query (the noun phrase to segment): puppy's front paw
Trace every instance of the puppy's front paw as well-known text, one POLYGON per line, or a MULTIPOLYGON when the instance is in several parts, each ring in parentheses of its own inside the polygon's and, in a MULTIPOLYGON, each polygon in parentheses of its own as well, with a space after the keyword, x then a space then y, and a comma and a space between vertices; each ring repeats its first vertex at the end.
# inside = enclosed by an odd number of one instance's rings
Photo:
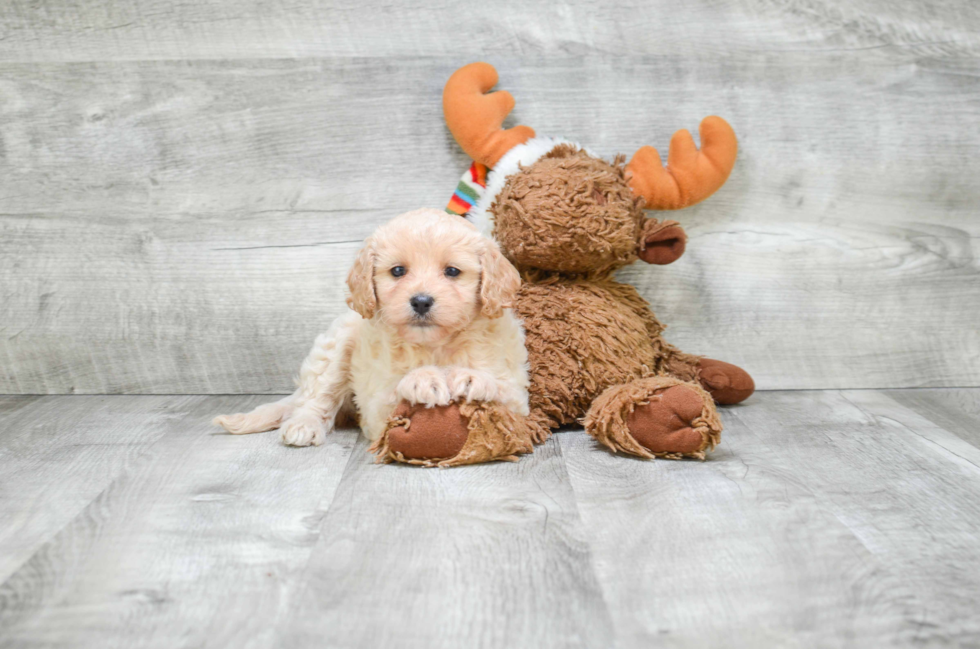
POLYGON ((484 371, 465 368, 454 368, 449 371, 447 380, 452 400, 460 399, 468 401, 493 401, 498 399, 499 391, 496 381, 493 376, 484 371))
POLYGON ((426 366, 414 370, 403 377, 396 388, 396 394, 398 398, 413 404, 423 404, 427 406, 448 405, 451 400, 450 390, 447 383, 445 371, 435 366, 426 366))
POLYGON ((298 446, 321 445, 324 441, 327 430, 327 425, 318 415, 305 414, 296 414, 288 419, 280 428, 281 437, 284 444, 292 446, 298 446))

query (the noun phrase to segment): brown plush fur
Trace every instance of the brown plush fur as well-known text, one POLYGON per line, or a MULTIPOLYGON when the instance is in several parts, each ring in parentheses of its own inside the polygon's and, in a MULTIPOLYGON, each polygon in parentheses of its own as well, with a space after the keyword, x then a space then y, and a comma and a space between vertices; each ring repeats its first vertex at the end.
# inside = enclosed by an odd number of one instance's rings
POLYGON ((619 283, 610 278, 564 277, 558 274, 524 273, 525 282, 519 291, 515 309, 524 321, 531 373, 530 402, 533 418, 546 422, 549 428, 579 421, 599 394, 611 386, 623 384, 644 376, 670 374, 690 380, 696 378, 698 358, 681 352, 664 341, 661 335, 664 328, 632 286, 619 283))
POLYGON ((683 253, 687 237, 676 222, 645 218, 642 198, 637 198, 629 186, 623 157, 608 163, 570 145, 559 145, 539 160, 509 177, 490 209, 502 251, 521 272, 522 284, 513 307, 524 323, 530 366, 530 415, 526 420, 493 403, 469 403, 429 409, 403 404, 393 416, 383 437, 372 447, 382 461, 396 461, 427 466, 452 466, 500 459, 509 460, 532 449, 560 425, 583 422, 587 431, 608 448, 646 458, 700 458, 719 442, 721 426, 711 395, 698 383, 706 366, 713 381, 704 384, 721 401, 737 402, 752 392, 751 378, 737 367, 687 354, 663 341, 663 327, 634 288, 614 280, 614 271, 639 259, 656 264, 671 263, 683 253))
POLYGON ((510 259, 520 269, 536 268, 569 273, 604 273, 637 260, 637 242, 643 222, 642 199, 635 196, 626 183, 624 158, 618 157, 614 164, 592 157, 570 145, 560 145, 534 164, 510 177, 491 209, 495 218, 495 236, 510 259))
POLYGON ((547 430, 584 419, 587 431, 611 449, 645 457, 704 457, 704 451, 716 445, 722 428, 711 396, 698 384, 700 359, 670 346, 662 337, 664 328, 633 287, 615 281, 613 271, 638 259, 648 245, 664 245, 653 255, 671 261, 682 253, 685 237, 678 225, 645 218, 642 199, 635 196, 628 185, 622 156, 611 164, 569 145, 560 145, 538 161, 510 177, 490 209, 494 219, 494 233, 506 255, 521 272, 523 283, 514 308, 524 321, 531 369, 530 419, 547 430), (693 422, 648 406, 665 388, 686 384, 701 403, 693 422), (700 441, 694 446, 674 434, 675 448, 648 441, 647 448, 630 434, 630 422, 647 432, 666 428, 637 423, 641 417, 662 417, 670 421, 670 434, 690 428, 700 441))
MULTIPOLYGON (((633 288, 614 281, 614 271, 639 259, 657 265, 672 263, 683 254, 687 237, 678 223, 645 218, 643 209, 681 209, 705 199, 724 184, 734 165, 738 146, 733 129, 721 117, 709 116, 700 122, 701 149, 685 129, 673 134, 666 168, 655 148, 642 146, 627 166, 620 155, 611 164, 569 144, 560 144, 525 168, 514 171, 508 162, 502 188, 496 189, 488 213, 494 225, 494 235, 525 281, 514 308, 525 322, 531 371, 530 418, 540 439, 550 429, 585 417, 587 430, 612 449, 647 457, 700 457, 716 443, 721 429, 712 397, 720 403, 738 403, 755 390, 751 377, 739 367, 682 353, 662 340, 663 328, 633 288)), ((446 85, 443 98, 447 125, 462 148, 476 160, 493 167, 511 147, 528 142, 534 132, 523 125, 503 132, 500 123, 513 106, 513 98, 505 92, 488 93, 498 79, 494 68, 483 62, 459 68, 446 85)))

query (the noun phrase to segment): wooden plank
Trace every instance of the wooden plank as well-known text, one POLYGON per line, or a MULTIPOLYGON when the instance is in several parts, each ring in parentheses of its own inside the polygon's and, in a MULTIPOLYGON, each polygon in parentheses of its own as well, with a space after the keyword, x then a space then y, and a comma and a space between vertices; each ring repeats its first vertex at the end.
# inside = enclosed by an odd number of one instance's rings
POLYGON ((976 550, 975 531, 980 519, 980 473, 974 459, 958 457, 955 437, 876 392, 781 392, 759 394, 741 407, 725 410, 723 445, 704 463, 647 463, 609 455, 580 432, 558 436, 583 520, 589 531, 600 582, 605 590, 621 647, 667 642, 674 646, 856 646, 970 644, 980 639, 973 595, 980 587, 980 553, 976 550))
MULTIPOLYGON (((50 540, 0 586, 0 646, 9 647, 198 646, 208 642, 218 646, 274 646, 270 633, 278 617, 293 606, 290 587, 298 580, 318 534, 319 523, 331 501, 358 434, 355 430, 335 432, 321 448, 296 450, 283 446, 275 434, 238 437, 216 432, 208 421, 213 414, 253 406, 265 397, 185 397, 159 415, 166 420, 164 434, 50 540)), ((138 404, 132 397, 109 397, 106 404, 138 404)), ((103 409, 104 426, 112 427, 112 406, 103 409)), ((72 426, 71 410, 65 407, 61 427, 72 426)), ((42 485, 24 484, 28 493, 42 485)), ((63 404, 77 398, 62 397, 56 403, 63 404)))
POLYGON ((980 591, 980 556, 974 539, 980 518, 980 450, 946 428, 935 413, 975 416, 978 390, 909 393, 929 397, 898 402, 895 392, 763 392, 741 406, 724 410, 724 443, 704 462, 647 462, 608 454, 580 431, 561 432, 521 462, 442 470, 375 465, 356 431, 337 431, 318 449, 286 449, 273 434, 234 437, 217 432, 207 424, 212 413, 250 407, 266 397, 0 397, 0 515, 14 527, 0 530, 0 558, 21 554, 21 536, 34 536, 30 556, 0 576, 0 647, 347 646, 611 646, 744 647, 775 646, 971 646, 980 640, 974 593, 980 591), (9 507, 39 510, 34 524, 9 507), (912 409, 923 403, 940 404, 936 413, 912 409))
POLYGON ((150 221, 63 218, 21 219, 22 227, 2 249, 10 250, 27 241, 37 256, 0 259, 0 273, 19 264, 24 280, 9 302, 8 336, 0 337, 0 358, 7 359, 0 370, 0 387, 9 392, 64 392, 237 393, 252 390, 285 394, 317 334, 325 330, 344 307, 344 278, 361 243, 331 230, 347 222, 353 231, 363 228, 352 219, 336 218, 332 224, 319 215, 269 217, 262 215, 219 226, 214 221, 188 217, 150 221), (305 245, 314 236, 318 245, 305 245))
POLYGON ((975 593, 980 591, 980 552, 975 541, 980 517, 980 450, 877 391, 844 391, 838 399, 827 393, 809 393, 797 398, 786 394, 775 395, 776 406, 766 412, 737 410, 734 415, 756 430, 767 428, 773 436, 805 435, 815 422, 829 443, 818 443, 823 451, 814 453, 809 444, 779 449, 788 466, 801 467, 806 480, 826 496, 829 509, 859 537, 864 545, 882 562, 888 565, 915 597, 908 600, 916 628, 916 639, 920 642, 966 646, 980 642, 980 619, 975 614, 975 593), (804 409, 799 406, 801 398, 809 401, 804 409))
MULTIPOLYGON (((342 279, 359 240, 389 216, 414 206, 443 204, 466 162, 445 131, 439 113, 440 86, 459 59, 0 64, 6 101, 0 109, 4 183, 0 193, 0 277, 7 277, 0 340, 0 393, 128 392, 233 393, 289 391, 292 374, 313 337, 342 309, 342 279)), ((518 97, 517 120, 580 140, 606 155, 666 142, 670 132, 712 112, 728 116, 742 137, 741 157, 732 178, 712 200, 678 214, 691 235, 687 256, 667 268, 633 267, 623 273, 653 304, 679 348, 739 363, 753 372, 760 388, 980 385, 980 302, 976 248, 980 132, 965 127, 980 109, 980 82, 973 59, 936 57, 911 64, 900 50, 883 48, 844 52, 745 52, 722 59, 705 55, 623 59, 610 56, 500 64, 503 83, 518 97)))
POLYGON ((413 56, 561 56, 596 53, 623 55, 667 55, 706 52, 719 57, 731 52, 869 45, 900 47, 920 56, 975 49, 980 20, 976 7, 966 0, 940 3, 890 2, 883 0, 834 1, 815 3, 797 0, 775 3, 758 0, 737 3, 700 1, 677 4, 665 0, 623 5, 583 0, 548 3, 509 2, 468 6, 459 12, 433 1, 404 4, 375 0, 349 5, 302 0, 273 4, 259 0, 192 2, 185 0, 123 0, 101 5, 79 5, 66 0, 45 1, 9 0, 0 6, 0 59, 24 61, 329 57, 370 56, 391 58, 413 56))
POLYGON ((585 535, 592 533, 582 526, 558 446, 552 440, 518 463, 485 465, 448 470, 424 470, 409 466, 372 466, 364 441, 359 443, 332 506, 322 523, 320 537, 305 572, 307 582, 290 614, 279 621, 280 646, 402 647, 612 647, 612 632, 607 609, 594 574, 585 535))
POLYGON ((19 569, 35 552, 89 505, 112 481, 138 461, 148 446, 163 435, 173 417, 189 400, 184 397, 135 397, 130 399, 80 396, 76 397, 16 397, 3 399, 0 409, 0 520, 0 583, 19 569))
POLYGON ((976 447, 980 448, 980 390, 973 388, 955 389, 893 390, 884 392, 891 398, 911 410, 924 417, 976 447))
POLYGON ((18 412, 22 410, 27 409, 43 397, 39 395, 31 396, 0 396, 0 432, 0 443, 10 435, 10 431, 12 427, 10 423, 18 412))
POLYGON ((672 647, 832 646, 849 638, 855 646, 911 637, 914 628, 899 605, 882 598, 881 593, 901 586, 841 521, 823 507, 822 498, 780 463, 777 452, 726 417, 725 441, 706 463, 645 463, 608 454, 581 432, 562 434, 560 439, 585 526, 594 533, 590 536, 600 582, 607 594, 619 645, 625 648, 668 642, 672 647))
POLYGON ((21 393, 282 393, 291 390, 291 380, 314 337, 343 309, 344 276, 362 239, 390 216, 421 205, 444 206, 466 164, 462 153, 448 146, 441 120, 438 88, 450 70, 434 72, 416 62, 405 78, 382 62, 271 62, 233 66, 217 62, 66 65, 39 71, 35 65, 0 67, 10 92, 0 130, 6 149, 0 167, 8 181, 0 191, 0 276, 13 279, 3 290, 5 316, 0 327, 0 392, 21 393), (443 172, 406 176, 405 156, 411 152, 443 172))

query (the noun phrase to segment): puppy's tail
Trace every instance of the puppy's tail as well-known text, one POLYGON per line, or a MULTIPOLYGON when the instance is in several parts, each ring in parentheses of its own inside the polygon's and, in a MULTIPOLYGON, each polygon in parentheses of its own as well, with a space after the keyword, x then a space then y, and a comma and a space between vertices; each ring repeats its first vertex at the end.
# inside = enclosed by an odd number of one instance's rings
POLYGON ((223 428, 230 434, 246 434, 263 432, 279 428, 282 423, 292 413, 297 395, 294 394, 275 402, 261 405, 257 407, 250 412, 219 416, 213 419, 212 423, 223 428))

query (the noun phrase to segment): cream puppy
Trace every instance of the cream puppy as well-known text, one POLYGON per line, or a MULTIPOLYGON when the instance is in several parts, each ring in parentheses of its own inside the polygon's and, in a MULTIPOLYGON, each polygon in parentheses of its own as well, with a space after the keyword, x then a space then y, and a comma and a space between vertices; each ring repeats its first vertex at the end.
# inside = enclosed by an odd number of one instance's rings
POLYGON ((365 436, 374 441, 383 435, 389 417, 400 401, 433 406, 465 401, 493 401, 522 416, 528 415, 528 367, 522 325, 509 308, 520 286, 519 274, 500 252, 496 242, 481 235, 463 218, 432 209, 420 209, 398 216, 368 237, 347 278, 351 311, 337 318, 327 332, 319 336, 300 370, 297 390, 290 396, 247 413, 216 417, 215 423, 234 435, 280 429, 283 442, 293 446, 320 445, 342 411, 356 413, 365 436))

